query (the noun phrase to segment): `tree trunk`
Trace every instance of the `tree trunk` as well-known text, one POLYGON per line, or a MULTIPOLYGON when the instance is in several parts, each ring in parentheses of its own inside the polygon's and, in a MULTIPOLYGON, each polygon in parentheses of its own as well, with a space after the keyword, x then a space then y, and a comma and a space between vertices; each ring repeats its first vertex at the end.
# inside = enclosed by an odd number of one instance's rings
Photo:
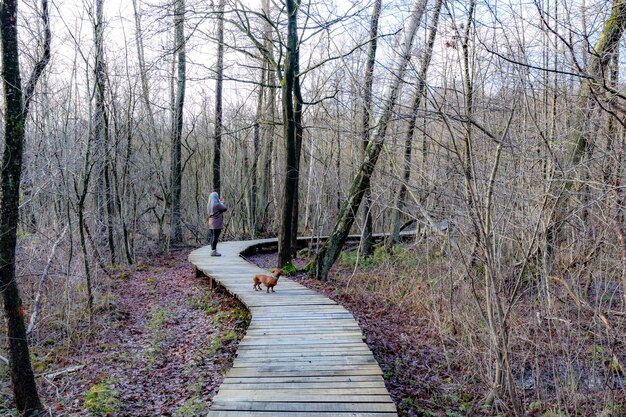
MULTIPOLYGON (((159 136, 150 97, 149 83, 147 67, 145 61, 143 38, 143 33, 141 25, 141 18, 140 9, 137 4, 137 0, 133 0, 133 6, 136 28, 135 37, 137 45, 137 51, 140 79, 141 77, 141 99, 144 105, 148 118, 148 130, 150 137, 147 142, 147 152, 149 160, 153 161, 153 147, 158 140, 159 136)), ((147 185, 149 195, 157 195, 160 181, 149 181, 147 185)), ((159 173, 155 163, 148 163, 148 178, 153 178, 160 177, 159 173)), ((159 232, 162 230, 159 224, 159 232)))
MULTIPOLYGON (((25 110, 22 93, 17 32, 17 0, 4 0, 0 5, 0 30, 2 53, 2 74, 4 94, 4 149, 0 171, 1 178, 0 209, 0 290, 2 294, 6 325, 6 337, 8 346, 10 374, 17 410, 26 417, 44 410, 39 398, 30 359, 24 320, 24 310, 16 280, 15 264, 16 260, 17 230, 19 222, 19 192, 21 177, 25 127, 25 110)), ((44 22, 47 22, 47 2, 44 6, 44 22)), ((33 81, 33 89, 37 81, 38 75, 33 81)))
POLYGON ((472 189, 478 188, 473 183, 475 180, 475 176, 472 170, 474 166, 473 162, 472 145, 473 140, 472 133, 473 101, 474 97, 472 72, 470 66, 470 55, 469 44, 476 2, 477 1, 473 0, 470 3, 469 8, 462 45, 462 57, 464 84, 464 101, 465 115, 463 146, 463 164, 465 204, 468 209, 474 232, 474 242, 470 257, 470 264, 475 267, 477 260, 477 252, 480 245, 481 234, 479 225, 476 220, 479 216, 475 213, 477 204, 475 197, 472 193, 472 189))
POLYGON ((303 100, 301 94, 299 72, 299 53, 297 53, 295 60, 294 98, 295 143, 296 152, 295 161, 296 166, 295 170, 297 178, 295 180, 294 202, 293 202, 291 219, 292 223, 291 230, 291 240, 290 244, 291 250, 291 256, 295 257, 297 250, 297 241, 299 222, 299 193, 300 166, 302 149, 303 135, 302 117, 303 109, 303 100))
POLYGON ((298 173, 299 138, 301 142, 301 135, 298 131, 301 114, 301 105, 296 104, 299 87, 296 80, 298 67, 298 52, 297 13, 299 6, 299 0, 287 0, 288 29, 287 46, 282 83, 282 98, 286 168, 286 172, 283 193, 283 201, 279 239, 278 266, 281 267, 291 262, 294 249, 293 245, 294 221, 297 221, 297 199, 299 172, 298 173))
POLYGON ((95 109, 93 117, 93 134, 95 138, 95 153, 97 168, 97 190, 96 199, 100 222, 97 235, 98 241, 105 240, 105 232, 111 264, 116 264, 114 233, 114 220, 115 213, 111 182, 109 139, 109 121, 105 102, 106 86, 106 65, 104 59, 103 33, 104 29, 103 12, 103 6, 104 0, 96 0, 95 4, 96 12, 96 19, 94 23, 94 33, 95 63, 94 67, 95 109))
MULTIPOLYGON (((377 44, 378 24, 382 4, 382 0, 376 0, 373 7, 370 25, 370 41, 368 53, 368 58, 365 72, 364 83, 364 91, 361 128, 362 148, 364 153, 370 140, 370 120, 372 113, 371 105, 372 97, 373 74, 376 55, 377 44)), ((363 213, 364 219, 364 229, 361 244, 361 252, 367 256, 371 255, 373 250, 373 228, 371 212, 371 207, 372 203, 370 186, 365 189, 365 201, 363 213)))
POLYGON ((213 190, 221 194, 221 151, 222 129, 222 117, 223 113, 222 108, 223 75, 224 39, 224 0, 220 0, 218 6, 218 49, 216 69, 216 82, 215 105, 215 115, 214 138, 212 172, 212 178, 213 190))
MULTIPOLYGON (((137 45, 137 51, 139 68, 139 72, 141 80, 141 85, 142 89, 141 98, 148 116, 149 129, 153 137, 149 144, 151 144, 153 140, 157 140, 157 133, 155 120, 150 100, 148 76, 147 75, 147 69, 145 61, 143 39, 143 34, 141 26, 141 22, 139 9, 137 6, 137 0, 133 0, 133 6, 136 29, 135 38, 137 45)), ((149 146, 148 152, 148 156, 151 156, 151 146, 149 146)))
POLYGON ((429 35, 422 59, 420 71, 418 75, 418 82, 413 101, 412 110, 404 145, 404 168, 402 180, 396 192, 396 209, 393 213, 391 222, 392 226, 392 230, 387 242, 387 249, 390 249, 399 240, 400 228, 400 216, 404 208, 405 201, 407 190, 407 185, 410 179, 411 167, 412 144, 416 126, 418 113, 425 92, 427 72, 431 61, 433 48, 436 36, 439 17, 442 4, 442 0, 437 0, 435 4, 429 35))
POLYGON ((175 36, 176 52, 178 56, 177 92, 175 101, 173 130, 172 134, 171 157, 171 233, 170 239, 172 244, 178 244, 182 243, 181 196, 182 190, 182 152, 181 148, 183 121, 183 111, 185 94, 186 70, 185 40, 184 31, 185 4, 184 0, 176 0, 174 17, 175 21, 175 36))
POLYGON ((47 279, 49 271, 53 261, 57 246, 63 239, 68 228, 67 224, 63 231, 53 244, 46 264, 40 278, 33 308, 33 310, 26 332, 29 336, 34 329, 38 317, 41 309, 43 296, 44 298, 45 283, 47 279))
POLYGON ((260 156, 261 126, 261 121, 263 113, 263 104, 265 76, 264 62, 261 62, 259 90, 257 97, 257 103, 255 119, 253 129, 253 159, 250 171, 251 181, 251 187, 249 199, 250 203, 251 234, 252 239, 255 239, 259 231, 258 212, 258 203, 259 199, 258 190, 258 160, 260 156))
MULTIPOLYGON (((276 77, 271 71, 271 62, 263 54, 262 73, 265 74, 262 78, 267 82, 268 88, 265 100, 266 104, 263 108, 262 115, 267 117, 272 122, 263 130, 259 124, 259 131, 261 142, 267 144, 262 165, 262 171, 258 210, 258 215, 261 220, 257 222, 259 233, 263 233, 267 230, 268 216, 268 209, 270 200, 272 179, 271 173, 272 167, 274 132, 275 98, 275 85, 276 77), (267 115, 268 110, 267 105, 269 108, 269 115, 267 115)), ((269 18, 270 13, 269 4, 269 0, 262 0, 262 6, 264 15, 269 17, 264 22, 264 37, 263 41, 264 48, 268 51, 273 51, 273 43, 272 28, 269 18)))
POLYGON ((392 115, 395 103, 400 93, 401 83, 409 58, 413 40, 425 8, 426 0, 419 0, 414 3, 404 28, 401 43, 395 55, 390 74, 383 98, 383 110, 379 118, 375 136, 370 142, 365 150, 363 159, 355 176, 352 181, 347 197, 341 208, 337 221, 329 238, 313 260, 311 265, 310 274, 316 278, 326 280, 330 269, 336 260, 350 231, 365 191, 369 185, 371 177, 385 140, 388 125, 392 115))

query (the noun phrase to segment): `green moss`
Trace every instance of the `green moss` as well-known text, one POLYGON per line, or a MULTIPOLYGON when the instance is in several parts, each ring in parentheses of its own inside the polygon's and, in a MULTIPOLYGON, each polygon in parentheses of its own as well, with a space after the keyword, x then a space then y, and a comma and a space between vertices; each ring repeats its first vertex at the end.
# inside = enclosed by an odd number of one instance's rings
POLYGON ((243 307, 240 308, 236 308, 232 310, 231 314, 231 318, 238 322, 247 326, 247 323, 251 320, 251 316, 250 311, 243 307))
POLYGON ((214 338, 216 339, 212 339, 209 345, 208 354, 209 356, 213 356, 218 352, 221 347, 222 344, 220 339, 218 338, 214 338))
POLYGON ((371 268, 375 266, 374 258, 365 256, 361 253, 357 251, 353 250, 351 251, 347 251, 341 252, 338 260, 342 264, 351 268, 358 266, 366 269, 371 268))
POLYGON ((285 275, 292 275, 298 272, 298 271, 297 267, 292 263, 294 262, 288 262, 287 264, 283 265, 281 269, 285 275))
POLYGON ((222 311, 218 311, 213 319, 213 324, 216 325, 220 324, 222 321, 226 319, 227 315, 222 311))
POLYGON ((554 410, 548 410, 542 413, 541 416, 544 417, 569 417, 569 414, 559 411, 552 409, 554 410))
POLYGON ((419 412, 419 415, 422 415, 426 417, 438 417, 439 415, 438 413, 429 409, 421 408, 421 407, 416 410, 419 412))
POLYGON ((111 379, 106 379, 101 382, 91 387, 85 395, 84 408, 92 413, 105 413, 103 414, 117 413, 121 409, 122 403, 119 398, 119 392, 114 387, 115 380, 111 379))
POLYGON ((185 401, 186 402, 174 412, 174 417, 194 417, 208 414, 208 405, 201 397, 197 396, 193 396, 185 401))
POLYGON ((135 271, 144 272, 142 271, 147 271, 149 268, 149 266, 144 263, 140 262, 135 265, 135 271))
POLYGON ((193 417, 205 415, 208 413, 208 405, 203 398, 203 392, 205 384, 202 379, 191 384, 187 387, 187 391, 191 394, 189 398, 174 412, 174 417, 193 417))
POLYGON ((231 331, 224 335, 223 340, 227 342, 237 340, 238 336, 236 332, 235 331, 231 331))
POLYGON ((167 312, 162 307, 158 306, 153 309, 151 313, 152 317, 148 325, 149 328, 154 331, 160 329, 163 325, 167 319, 167 312))
POLYGON ((604 407, 604 408, 597 417, 615 417, 622 416, 626 415, 626 407, 620 403, 616 403, 609 401, 604 407))
POLYGON ((189 303, 190 307, 194 309, 198 309, 204 311, 207 315, 211 315, 215 314, 218 310, 217 306, 214 303, 211 299, 210 296, 205 294, 201 296, 190 299, 188 303, 189 303))
POLYGON ((132 276, 131 272, 129 271, 123 271, 123 272, 119 274, 118 279, 124 281, 128 281, 132 276))

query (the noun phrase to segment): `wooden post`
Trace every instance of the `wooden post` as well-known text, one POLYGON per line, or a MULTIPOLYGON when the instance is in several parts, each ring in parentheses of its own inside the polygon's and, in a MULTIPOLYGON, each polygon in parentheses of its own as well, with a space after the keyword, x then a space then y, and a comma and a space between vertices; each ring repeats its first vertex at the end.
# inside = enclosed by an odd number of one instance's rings
POLYGON ((202 278, 206 277, 208 280, 210 290, 212 291, 215 289, 216 285, 215 286, 215 281, 212 277, 208 276, 200 269, 196 267, 195 270, 195 277, 198 278, 202 278))

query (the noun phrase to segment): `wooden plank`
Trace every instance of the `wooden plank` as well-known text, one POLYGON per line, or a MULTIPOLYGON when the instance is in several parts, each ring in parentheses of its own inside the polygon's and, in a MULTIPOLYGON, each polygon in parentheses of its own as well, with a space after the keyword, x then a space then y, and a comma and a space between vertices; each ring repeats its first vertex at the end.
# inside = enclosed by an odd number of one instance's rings
POLYGON ((211 406, 211 410, 236 411, 261 411, 284 412, 307 412, 311 413, 332 412, 367 412, 374 413, 378 412, 393 413, 397 412, 393 403, 351 403, 347 402, 333 403, 324 402, 320 403, 310 402, 297 403, 275 402, 252 402, 254 401, 238 402, 223 401, 216 397, 211 406))
POLYGON ((320 343, 312 341, 308 344, 284 344, 280 346, 262 345, 249 344, 248 346, 241 346, 241 350, 247 351, 248 350, 253 350, 264 351, 270 353, 287 353, 295 351, 302 351, 306 352, 307 350, 311 353, 322 351, 328 352, 333 351, 339 351, 349 353, 353 351, 365 351, 370 352, 367 346, 360 339, 358 342, 342 343, 333 344, 325 343, 320 343))
POLYGON ((352 376, 375 375, 382 375, 382 371, 379 369, 329 369, 325 370, 321 369, 297 370, 290 370, 286 369, 282 370, 255 369, 245 368, 231 368, 226 376, 236 378, 247 377, 283 376, 292 377, 326 376, 352 376))
MULTIPOLYGON (((353 370, 357 372, 353 375, 362 375, 362 372, 367 372, 366 375, 369 375, 376 371, 380 370, 376 361, 369 364, 347 364, 341 363, 337 364, 329 363, 326 361, 313 362, 305 365, 301 360, 299 363, 283 362, 269 364, 261 363, 255 363, 247 367, 255 370, 259 372, 281 372, 286 371, 290 372, 295 371, 303 371, 310 372, 314 370, 327 371, 338 369, 349 371, 353 370)), ((238 362, 233 364, 233 369, 237 369, 238 362)))
POLYGON ((324 345, 328 344, 343 345, 357 345, 362 342, 363 338, 359 335, 351 336, 343 336, 333 338, 332 334, 325 335, 323 334, 315 334, 313 335, 303 335, 294 337, 286 335, 278 335, 274 336, 268 335, 263 338, 245 338, 241 340, 240 345, 243 346, 270 346, 275 345, 277 350, 281 348, 277 345, 290 345, 294 346, 299 345, 324 345))
POLYGON ((246 346, 239 345, 239 349, 244 350, 264 350, 270 352, 285 352, 297 350, 304 351, 308 349, 311 351, 318 350, 332 351, 333 350, 342 350, 347 352, 353 350, 367 349, 367 346, 363 342, 355 343, 339 343, 335 344, 321 343, 317 343, 286 345, 278 347, 271 346, 253 345, 253 344, 246 346))
POLYGON ((207 417, 393 417, 398 415, 395 413, 381 413, 361 412, 357 413, 351 412, 313 412, 273 411, 268 412, 262 411, 251 411, 247 412, 235 411, 210 411, 207 417))
POLYGON ((236 390, 237 389, 245 390, 262 388, 269 389, 288 390, 292 389, 299 390, 324 389, 339 389, 354 388, 358 389, 379 388, 386 388, 382 379, 379 381, 345 382, 325 382, 321 383, 317 382, 301 382, 277 383, 270 383, 260 380, 255 383, 229 383, 226 379, 219 389, 220 391, 224 389, 236 390))
POLYGON ((318 369, 322 367, 350 366, 365 365, 377 365, 376 361, 369 356, 365 356, 358 357, 339 357, 332 359, 325 357, 317 359, 301 358, 288 358, 292 360, 269 360, 265 359, 261 360, 238 360, 233 364, 233 368, 258 368, 260 363, 272 363, 273 365, 288 366, 292 368, 296 367, 300 369, 309 369, 312 366, 316 366, 318 369), (308 366, 309 368, 304 368, 308 366))
POLYGON ((224 383, 236 384, 241 383, 250 383, 253 381, 261 381, 265 383, 329 383, 344 382, 348 383, 357 382, 376 382, 383 381, 380 376, 340 376, 336 375, 334 376, 323 376, 301 377, 288 377, 272 376, 260 377, 256 379, 248 378, 228 378, 224 380, 224 383))
POLYGON ((334 333, 330 332, 323 332, 319 330, 314 332, 297 334, 274 333, 268 332, 264 334, 256 335, 245 335, 246 342, 253 343, 257 341, 269 341, 270 343, 276 341, 287 341, 291 340, 306 341, 310 341, 327 339, 340 340, 362 340, 363 337, 361 332, 338 332, 334 333))
MULTIPOLYGON (((270 389, 259 384, 254 388, 250 388, 245 390, 229 388, 228 384, 222 386, 218 389, 223 395, 228 392, 231 399, 237 394, 251 399, 255 397, 258 401, 257 393, 280 393, 290 398, 296 398, 296 393, 307 392, 304 396, 307 400, 313 397, 322 395, 327 396, 335 395, 340 396, 353 396, 357 395, 366 396, 374 395, 383 396, 389 398, 386 387, 365 387, 359 386, 347 388, 308 388, 304 389, 298 386, 283 384, 283 386, 275 389, 270 389)), ((272 401, 275 401, 277 397, 271 397, 272 401)))
MULTIPOLYGON (((315 361, 337 361, 344 357, 356 360, 367 358, 368 362, 375 363, 371 353, 364 351, 351 352, 350 354, 339 352, 341 351, 323 352, 317 352, 314 354, 310 354, 305 351, 291 352, 287 355, 282 355, 278 356, 272 353, 262 354, 256 352, 258 351, 249 351, 243 352, 239 351, 235 363, 246 362, 277 362, 300 361, 304 359, 315 361)), ((236 366, 234 362, 232 366, 236 366)))
POLYGON ((311 361, 321 362, 322 361, 328 361, 332 362, 339 361, 343 358, 348 358, 351 360, 367 360, 368 363, 374 364, 375 360, 369 352, 364 351, 351 353, 349 354, 338 352, 320 352, 313 355, 304 351, 300 352, 293 352, 288 355, 280 355, 249 353, 255 351, 248 351, 248 353, 238 353, 237 358, 233 366, 239 363, 252 362, 271 362, 273 363, 280 362, 301 361, 305 359, 311 361))
POLYGON ((361 336, 361 332, 358 327, 350 326, 327 326, 314 325, 307 327, 287 327, 283 326, 277 327, 261 327, 249 328, 246 334, 247 336, 251 336, 273 334, 299 334, 322 333, 345 333, 343 332, 357 333, 361 336))
POLYGON ((299 391, 291 392, 279 392, 268 390, 251 391, 243 392, 240 390, 225 390, 221 392, 220 401, 225 402, 277 402, 298 403, 307 402, 330 403, 390 403, 391 399, 388 394, 382 395, 377 395, 373 394, 367 395, 339 395, 335 394, 319 395, 299 391))

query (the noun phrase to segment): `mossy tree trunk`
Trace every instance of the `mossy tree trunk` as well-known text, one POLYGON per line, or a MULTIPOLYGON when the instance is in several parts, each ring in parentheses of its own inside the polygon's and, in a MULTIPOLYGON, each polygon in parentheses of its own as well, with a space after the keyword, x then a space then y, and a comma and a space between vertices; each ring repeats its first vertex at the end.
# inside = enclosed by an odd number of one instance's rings
POLYGON ((2 294, 6 323, 6 338, 8 346, 10 375, 17 409, 25 417, 44 411, 39 398, 30 359, 24 317, 24 309, 16 279, 16 259, 17 229, 19 222, 19 194, 21 178, 26 117, 31 95, 40 76, 49 60, 50 52, 50 35, 47 0, 42 1, 42 10, 45 34, 43 55, 35 67, 26 89, 26 101, 23 96, 19 61, 19 49, 17 33, 18 17, 17 0, 4 0, 0 5, 0 31, 2 54, 2 73, 4 97, 4 138, 5 144, 0 167, 0 290, 2 294))
MULTIPOLYGON (((370 140, 370 122, 372 111, 371 105, 372 99, 373 74, 376 57, 378 30, 378 25, 382 4, 382 0, 376 0, 374 4, 370 24, 370 38, 367 63, 365 72, 361 129, 361 134, 363 151, 365 151, 370 140)), ((373 248, 373 224, 371 212, 372 201, 371 196, 371 189, 367 186, 364 196, 365 200, 363 213, 364 219, 364 229, 361 244, 361 250, 364 255, 368 256, 372 254, 373 248)))

